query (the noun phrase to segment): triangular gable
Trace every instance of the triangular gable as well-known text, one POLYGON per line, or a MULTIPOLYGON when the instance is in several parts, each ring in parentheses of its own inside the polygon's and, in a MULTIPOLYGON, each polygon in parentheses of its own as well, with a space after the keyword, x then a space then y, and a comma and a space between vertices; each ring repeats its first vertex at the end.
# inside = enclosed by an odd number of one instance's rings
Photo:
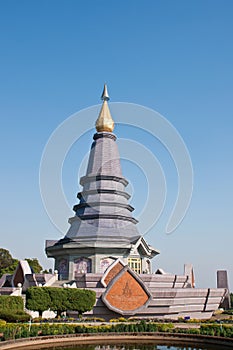
POLYGON ((23 285, 25 280, 25 275, 28 274, 32 274, 31 268, 26 260, 20 260, 13 275, 12 281, 12 285, 13 287, 17 287, 20 282, 21 284, 22 285, 23 285))
POLYGON ((142 249, 143 253, 143 255, 148 256, 146 257, 151 258, 160 253, 160 252, 151 246, 147 244, 146 240, 142 237, 139 238, 139 239, 134 242, 132 242, 132 247, 130 253, 130 255, 134 255, 139 254, 140 256, 140 249, 142 249))

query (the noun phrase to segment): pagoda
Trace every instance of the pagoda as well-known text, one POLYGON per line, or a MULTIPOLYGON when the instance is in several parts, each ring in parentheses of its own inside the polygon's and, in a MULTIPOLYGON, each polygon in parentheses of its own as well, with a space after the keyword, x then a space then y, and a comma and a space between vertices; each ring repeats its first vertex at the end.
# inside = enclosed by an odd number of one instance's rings
MULTIPOLYGON (((103 103, 96 124, 96 133, 94 134, 86 174, 79 180, 83 190, 77 194, 79 201, 73 208, 76 215, 69 219, 70 227, 64 238, 57 241, 46 241, 46 255, 55 259, 55 273, 34 274, 26 261, 20 261, 13 275, 4 274, 0 280, 0 294, 20 295, 30 287, 82 288, 93 290, 96 295, 96 302, 92 310, 85 313, 84 317, 96 317, 108 320, 115 319, 120 316, 159 319, 177 319, 181 318, 208 319, 220 305, 229 305, 229 292, 225 271, 218 271, 218 288, 195 288, 194 270, 191 264, 184 264, 184 275, 170 274, 161 269, 152 274, 151 259, 160 252, 150 246, 139 232, 137 228, 137 220, 131 215, 134 209, 128 202, 130 196, 125 189, 128 183, 122 174, 116 137, 113 133, 114 123, 108 105, 109 96, 105 84, 102 96, 103 103)), ((79 316, 70 310, 68 314, 72 317, 79 316)), ((48 317, 52 317, 48 309, 48 317)))
POLYGON ((103 274, 110 265, 119 259, 138 274, 148 274, 152 273, 151 259, 160 252, 149 245, 137 229, 137 221, 132 215, 134 208, 128 203, 130 196, 126 191, 128 181, 123 177, 121 167, 116 135, 113 134, 114 122, 109 109, 108 103, 109 97, 106 84, 101 97, 103 101, 101 109, 95 125, 97 131, 93 137, 86 174, 80 180, 80 185, 84 188, 76 195, 80 202, 72 208, 76 215, 69 219, 70 227, 64 238, 57 241, 46 241, 46 255, 55 259, 55 268, 58 272, 60 280, 75 280, 82 274, 103 274))

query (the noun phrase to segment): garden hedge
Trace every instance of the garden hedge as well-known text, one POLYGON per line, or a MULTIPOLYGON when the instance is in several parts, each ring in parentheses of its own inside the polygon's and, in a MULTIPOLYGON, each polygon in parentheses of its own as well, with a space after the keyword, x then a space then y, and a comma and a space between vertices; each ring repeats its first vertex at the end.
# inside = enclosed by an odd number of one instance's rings
POLYGON ((10 310, 13 312, 23 311, 24 309, 24 303, 22 297, 18 296, 11 296, 1 295, 0 298, 0 308, 1 312, 3 310, 9 311, 10 310))
POLYGON ((197 334, 233 338, 233 326, 229 325, 209 325, 211 324, 201 325, 199 329, 195 328, 175 328, 174 324, 168 323, 157 323, 141 321, 136 323, 100 324, 102 325, 66 324, 0 324, 0 328, 1 340, 13 339, 31 337, 52 335, 75 334, 98 333, 140 333, 145 332, 147 333, 162 332, 193 334, 197 334))
POLYGON ((72 288, 66 288, 44 287, 29 287, 26 292, 26 308, 33 311, 38 311, 41 317, 43 312, 44 311, 49 309, 57 313, 57 317, 61 316, 62 312, 69 311, 78 311, 79 314, 92 310, 96 300, 96 293, 93 291, 84 289, 72 288))
POLYGON ((8 322, 25 322, 29 320, 30 316, 25 312, 24 311, 24 303, 22 297, 18 296, 6 296, 2 295, 4 296, 0 296, 0 319, 4 320, 8 322))

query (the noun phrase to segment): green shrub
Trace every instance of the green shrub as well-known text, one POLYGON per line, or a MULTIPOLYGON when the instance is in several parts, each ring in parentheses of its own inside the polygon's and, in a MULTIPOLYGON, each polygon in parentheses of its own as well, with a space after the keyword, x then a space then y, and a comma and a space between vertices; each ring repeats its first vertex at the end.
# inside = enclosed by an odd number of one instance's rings
MULTIPOLYGON (((83 316, 82 321, 83 322, 105 322, 105 319, 100 317, 86 317, 84 318, 83 316)), ((73 318, 69 318, 69 320, 71 319, 72 321, 76 320, 73 318)))
POLYGON ((200 330, 200 334, 216 336, 222 336, 233 337, 233 327, 232 325, 220 324, 204 324, 206 325, 201 325, 200 330))
POLYGON ((24 305, 22 297, 18 296, 9 296, 1 295, 0 298, 0 310, 11 310, 12 312, 23 311, 24 309, 24 305))
POLYGON ((63 334, 86 333, 99 333, 114 332, 118 333, 133 332, 172 332, 177 333, 198 334, 202 334, 216 336, 224 336, 233 338, 233 329, 232 325, 206 324, 201 325, 200 329, 188 329, 174 328, 174 324, 166 323, 167 324, 147 322, 143 320, 136 323, 122 323, 103 325, 96 325, 94 326, 81 324, 77 325, 69 324, 30 324, 10 324, 0 325, 0 333, 3 334, 1 340, 14 339, 35 336, 42 336, 63 334))
POLYGON ((48 310, 51 303, 50 295, 49 294, 47 288, 39 287, 31 287, 27 289, 26 294, 26 308, 33 311, 37 311, 39 312, 39 316, 42 316, 43 311, 48 310))
POLYGON ((158 330, 158 325, 155 323, 147 323, 147 331, 150 332, 157 332, 158 330))
POLYGON ((86 329, 85 326, 81 325, 77 325, 75 328, 75 333, 79 333, 77 334, 81 333, 85 333, 84 329, 86 329))
POLYGON ((159 324, 157 325, 159 333, 160 332, 168 332, 174 329, 174 324, 170 323, 165 323, 167 324, 159 324))
POLYGON ((190 334, 200 334, 200 329, 196 328, 189 328, 191 329, 187 329, 187 333, 190 334))
POLYGON ((96 299, 96 295, 95 291, 72 288, 39 287, 31 287, 27 289, 26 296, 26 306, 29 310, 38 311, 41 317, 43 312, 48 309, 57 313, 57 317, 60 317, 62 313, 68 310, 73 311, 77 311, 81 314, 92 309, 95 303, 96 299))
POLYGON ((224 312, 222 313, 229 315, 233 315, 233 309, 227 309, 229 310, 224 310, 224 312))
POLYGON ((67 293, 67 297, 68 309, 74 311, 78 311, 80 315, 81 314, 92 309, 96 301, 96 294, 94 291, 81 289, 72 288, 70 289, 66 289, 67 293))
POLYGON ((30 315, 28 314, 23 311, 19 312, 14 312, 2 310, 1 312, 0 310, 0 318, 6 321, 7 322, 28 322, 30 319, 30 315))
POLYGON ((50 304, 49 306, 51 311, 57 312, 57 317, 60 317, 62 313, 63 312, 67 311, 69 309, 68 296, 68 289, 51 287, 47 287, 43 288, 50 298, 50 304))
POLYGON ((46 321, 46 319, 44 319, 40 316, 38 317, 36 317, 32 319, 32 322, 35 323, 39 323, 43 321, 46 321))

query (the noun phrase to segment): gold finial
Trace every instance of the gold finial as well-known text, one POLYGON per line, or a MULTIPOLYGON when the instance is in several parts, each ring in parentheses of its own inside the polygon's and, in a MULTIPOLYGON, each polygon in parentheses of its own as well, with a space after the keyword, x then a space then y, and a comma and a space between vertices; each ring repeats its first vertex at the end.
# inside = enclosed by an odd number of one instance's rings
POLYGON ((104 84, 104 87, 103 92, 101 98, 103 101, 103 102, 97 121, 96 119, 96 124, 95 124, 97 132, 112 132, 114 128, 114 122, 111 115, 108 105, 107 101, 109 100, 109 97, 106 84, 104 84))

